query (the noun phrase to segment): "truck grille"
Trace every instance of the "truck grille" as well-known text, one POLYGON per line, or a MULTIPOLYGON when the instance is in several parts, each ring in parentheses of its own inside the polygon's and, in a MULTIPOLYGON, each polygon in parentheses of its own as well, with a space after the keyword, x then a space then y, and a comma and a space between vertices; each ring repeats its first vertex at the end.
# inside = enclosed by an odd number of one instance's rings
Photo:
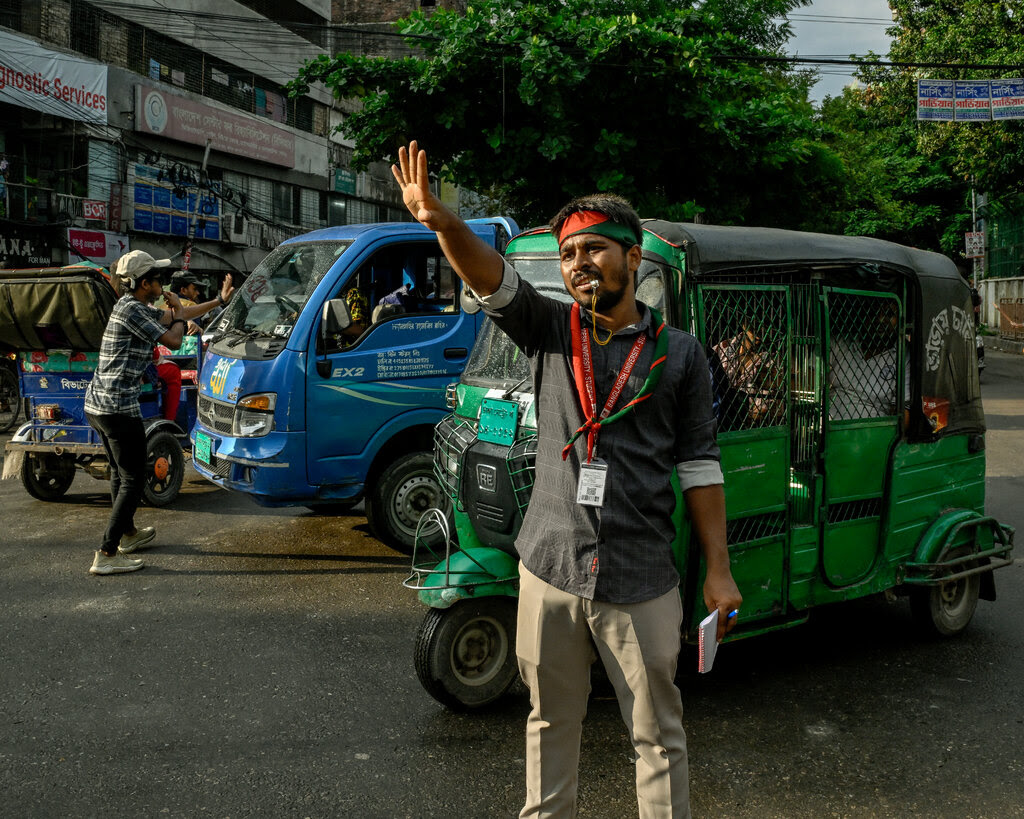
POLYGON ((206 428, 222 434, 231 434, 234 411, 234 405, 214 400, 205 396, 200 395, 198 399, 198 417, 201 424, 206 428))

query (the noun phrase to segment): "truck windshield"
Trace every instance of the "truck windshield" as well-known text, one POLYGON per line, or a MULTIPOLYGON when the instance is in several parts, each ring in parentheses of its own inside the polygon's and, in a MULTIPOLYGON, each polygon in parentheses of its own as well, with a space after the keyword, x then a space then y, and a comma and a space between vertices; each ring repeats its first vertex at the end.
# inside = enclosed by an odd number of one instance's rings
POLYGON ((215 326, 215 335, 243 333, 254 338, 287 338, 310 295, 329 270, 352 242, 312 242, 282 245, 267 255, 242 285, 221 319, 215 326))

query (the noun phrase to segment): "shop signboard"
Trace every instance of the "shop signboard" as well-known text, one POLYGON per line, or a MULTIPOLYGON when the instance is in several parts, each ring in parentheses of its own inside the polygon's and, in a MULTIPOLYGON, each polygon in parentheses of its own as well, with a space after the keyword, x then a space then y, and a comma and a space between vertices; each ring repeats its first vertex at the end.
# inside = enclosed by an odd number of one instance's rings
POLYGON ((129 240, 127 235, 108 231, 83 229, 79 228, 68 228, 67 233, 68 243, 72 251, 70 255, 70 263, 74 263, 80 257, 87 259, 108 268, 118 258, 129 251, 129 240))
POLYGON ((211 106, 151 85, 137 84, 136 89, 136 109, 135 126, 138 131, 186 143, 205 146, 208 140, 213 150, 289 168, 295 166, 296 138, 294 134, 271 123, 211 106))
POLYGON ((0 220, 0 268, 15 268, 48 266, 52 264, 51 247, 56 236, 53 228, 26 224, 4 220, 0 220))
POLYGON ((0 29, 0 101, 72 120, 102 124, 107 124, 107 66, 80 58, 46 49, 34 41, 0 29))
POLYGON ((83 216, 86 220, 101 221, 106 221, 107 217, 107 203, 101 200, 89 200, 87 199, 83 201, 83 216))

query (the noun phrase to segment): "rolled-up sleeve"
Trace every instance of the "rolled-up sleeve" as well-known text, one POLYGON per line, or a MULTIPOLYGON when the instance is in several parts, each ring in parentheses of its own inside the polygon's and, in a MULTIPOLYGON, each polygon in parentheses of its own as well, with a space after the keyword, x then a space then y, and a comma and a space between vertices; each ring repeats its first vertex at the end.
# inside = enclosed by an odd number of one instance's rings
POLYGON ((520 280, 518 275, 514 268, 505 259, 502 281, 498 289, 490 295, 484 296, 473 294, 486 311, 499 311, 508 306, 512 301, 518 291, 520 280))
POLYGON ((683 491, 695 487, 721 484, 725 483, 720 463, 720 452, 717 443, 717 422, 713 409, 711 380, 706 358, 699 344, 692 336, 687 336, 691 341, 689 354, 686 358, 686 371, 680 383, 679 408, 675 457, 677 474, 683 491))

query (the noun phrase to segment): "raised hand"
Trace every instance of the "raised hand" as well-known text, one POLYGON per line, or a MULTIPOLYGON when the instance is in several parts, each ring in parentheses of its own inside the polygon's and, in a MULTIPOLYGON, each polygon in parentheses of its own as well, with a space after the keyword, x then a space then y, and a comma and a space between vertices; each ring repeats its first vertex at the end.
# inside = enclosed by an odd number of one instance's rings
POLYGON ((222 303, 227 304, 231 297, 235 289, 232 285, 233 280, 232 275, 229 273, 225 275, 220 293, 222 303))
POLYGON ((403 147, 399 149, 399 163, 392 166, 392 171, 402 191, 404 203, 415 219, 426 227, 436 231, 444 229, 450 213, 430 188, 426 152, 419 149, 417 141, 413 140, 407 149, 403 147))

